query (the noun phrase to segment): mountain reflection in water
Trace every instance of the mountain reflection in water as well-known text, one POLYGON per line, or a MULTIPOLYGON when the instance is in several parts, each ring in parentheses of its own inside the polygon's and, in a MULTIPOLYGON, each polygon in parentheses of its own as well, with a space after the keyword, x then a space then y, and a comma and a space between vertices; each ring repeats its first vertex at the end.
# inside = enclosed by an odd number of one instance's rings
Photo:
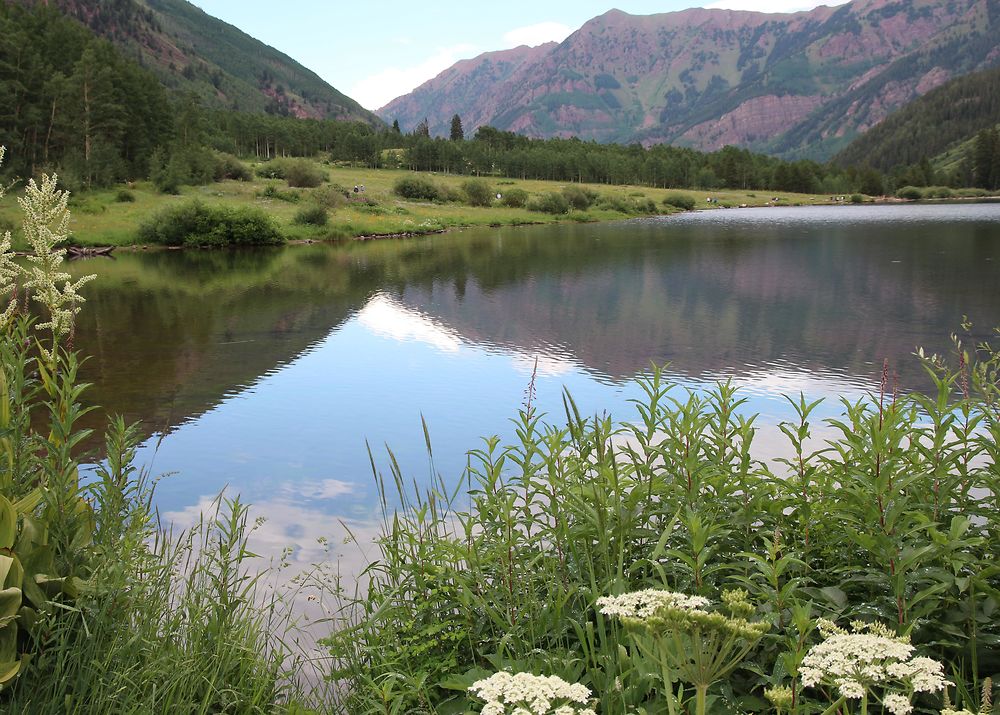
MULTIPOLYGON (((974 338, 987 337, 1000 315, 1000 204, 730 210, 610 224, 473 230, 417 239, 227 252, 136 252, 72 265, 73 272, 97 272, 77 328, 77 346, 92 358, 85 365, 89 401, 141 423, 149 438, 141 454, 155 472, 173 472, 157 489, 160 509, 181 518, 226 487, 289 517, 268 538, 294 543, 324 528, 301 520, 370 520, 377 507, 365 441, 385 468, 384 444, 390 445, 406 476, 426 485, 435 470, 454 484, 481 436, 497 433, 508 439, 537 359, 536 405, 558 422, 565 386, 584 412, 609 411, 620 420, 634 416, 629 400, 641 395, 633 379, 652 364, 670 362, 669 375, 682 386, 700 390, 732 377, 766 428, 792 415, 782 394, 855 399, 876 388, 883 359, 889 359, 903 389, 923 386, 921 369, 910 355, 918 345, 942 352, 965 314, 976 323, 974 338), (428 423, 434 447, 433 467, 426 453, 420 417, 428 423)), ((831 398, 823 415, 838 412, 831 398)))

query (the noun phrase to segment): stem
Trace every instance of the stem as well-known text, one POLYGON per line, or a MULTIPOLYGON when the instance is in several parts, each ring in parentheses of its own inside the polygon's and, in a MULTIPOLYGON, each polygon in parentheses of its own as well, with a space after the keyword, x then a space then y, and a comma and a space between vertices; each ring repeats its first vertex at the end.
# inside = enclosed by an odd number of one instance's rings
POLYGON ((703 684, 696 685, 696 702, 695 711, 696 715, 705 715, 706 711, 706 697, 708 686, 703 684))

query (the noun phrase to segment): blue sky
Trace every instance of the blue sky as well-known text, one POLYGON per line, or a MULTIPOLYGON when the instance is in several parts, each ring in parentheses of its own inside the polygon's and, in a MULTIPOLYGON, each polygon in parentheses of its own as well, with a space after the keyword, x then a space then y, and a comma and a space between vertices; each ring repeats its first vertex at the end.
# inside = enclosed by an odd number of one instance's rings
POLYGON ((837 0, 772 0, 767 4, 745 0, 658 0, 603 0, 550 0, 542 1, 508 0, 490 3, 463 1, 436 3, 394 0, 346 2, 342 0, 289 0, 278 6, 271 0, 192 0, 202 9, 276 48, 283 51, 368 108, 376 109, 433 77, 457 61, 490 51, 563 39, 589 19, 614 7, 633 14, 669 12, 697 5, 734 9, 785 12, 807 9, 822 4, 838 4, 837 0))

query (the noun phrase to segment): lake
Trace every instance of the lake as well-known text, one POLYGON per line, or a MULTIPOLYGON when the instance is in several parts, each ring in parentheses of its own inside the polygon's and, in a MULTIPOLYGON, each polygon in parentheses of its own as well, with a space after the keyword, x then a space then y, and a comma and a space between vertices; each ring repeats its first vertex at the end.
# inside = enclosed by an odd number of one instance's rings
POLYGON ((877 390, 885 358, 902 390, 926 386, 913 350, 944 351, 965 314, 974 322, 973 339, 986 339, 1000 320, 1000 203, 813 207, 722 210, 614 223, 467 230, 415 239, 306 245, 254 251, 138 251, 71 263, 74 274, 97 272, 78 323, 76 345, 87 355, 88 400, 141 423, 146 440, 139 458, 155 474, 170 474, 158 484, 156 504, 165 517, 186 524, 224 488, 252 503, 270 519, 257 536, 265 547, 295 546, 302 560, 316 557, 315 538, 369 527, 378 507, 366 442, 384 471, 388 444, 407 477, 424 486, 436 472, 449 485, 460 480, 468 452, 493 433, 509 440, 534 370, 535 406, 558 422, 565 388, 585 413, 608 412, 621 421, 633 418, 637 374, 669 361, 668 375, 682 387, 702 391, 727 378, 739 385, 764 429, 792 416, 784 394, 826 399, 821 416, 838 414, 837 396, 855 399, 877 390), (433 466, 425 448, 422 418, 433 442, 433 466))

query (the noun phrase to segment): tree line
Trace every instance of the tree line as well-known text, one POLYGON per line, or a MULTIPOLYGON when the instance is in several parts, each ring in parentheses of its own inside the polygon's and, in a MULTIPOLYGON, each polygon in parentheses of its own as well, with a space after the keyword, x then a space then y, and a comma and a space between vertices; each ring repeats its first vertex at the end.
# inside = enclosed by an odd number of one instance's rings
POLYGON ((9 163, 5 168, 19 175, 36 175, 43 171, 58 171, 67 184, 82 187, 104 185, 147 174, 149 159, 155 149, 167 143, 172 132, 171 107, 166 92, 156 78, 75 21, 46 6, 28 8, 3 2, 0 6, 0 142, 8 148, 9 163))

